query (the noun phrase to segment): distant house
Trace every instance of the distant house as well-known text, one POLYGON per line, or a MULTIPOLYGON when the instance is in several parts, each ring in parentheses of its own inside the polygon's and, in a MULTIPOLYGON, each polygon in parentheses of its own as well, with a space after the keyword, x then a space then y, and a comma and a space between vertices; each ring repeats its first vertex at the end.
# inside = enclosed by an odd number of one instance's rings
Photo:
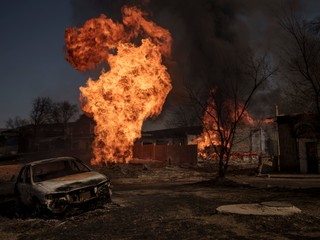
POLYGON ((72 150, 87 151, 91 151, 91 145, 94 139, 94 128, 95 124, 92 118, 90 118, 83 114, 84 115, 81 115, 77 121, 70 123, 68 123, 67 132, 67 137, 70 142, 70 147, 72 150))
POLYGON ((280 152, 280 171, 288 171, 306 173, 320 173, 320 125, 319 116, 312 114, 303 113, 299 114, 290 114, 277 116, 280 152))
POLYGON ((0 157, 7 157, 17 155, 18 151, 19 137, 19 133, 15 130, 2 129, 1 131, 0 129, 0 157))
POLYGON ((138 143, 151 144, 172 144, 170 145, 178 144, 183 145, 194 144, 192 141, 202 133, 203 129, 201 126, 196 126, 194 127, 183 127, 166 129, 151 131, 142 132, 142 137, 136 141, 138 143))
POLYGON ((64 131, 63 124, 53 123, 55 124, 44 124, 36 126, 31 124, 20 127, 15 130, 19 132, 19 152, 26 152, 47 151, 54 150, 60 148, 64 146, 64 131))
POLYGON ((253 153, 266 155, 270 152, 269 151, 267 143, 268 136, 266 130, 262 128, 255 128, 249 126, 245 127, 239 127, 236 132, 234 140, 233 145, 232 151, 235 152, 253 153))
MULTIPOLYGON (((159 153, 162 152, 166 152, 175 145, 188 146, 191 150, 191 146, 195 146, 191 153, 186 149, 178 154, 170 154, 181 160, 184 158, 189 159, 189 156, 193 156, 193 160, 185 160, 188 162, 197 162, 197 151, 197 145, 199 136, 203 133, 203 129, 200 125, 195 127, 185 127, 166 129, 144 132, 142 133, 142 137, 135 142, 134 155, 140 158, 161 159, 170 158, 159 153), (144 146, 144 150, 141 150, 141 146, 144 146), (163 147, 164 144, 170 147, 163 147), (152 143, 154 147, 150 146, 152 143), (163 150, 157 150, 161 148, 163 150)), ((237 129, 232 150, 234 156, 240 160, 244 161, 243 157, 250 161, 256 162, 258 158, 249 158, 246 156, 256 156, 261 154, 264 156, 270 156, 278 154, 274 150, 275 141, 272 134, 276 125, 272 123, 270 124, 264 124, 263 127, 241 126, 237 129)), ((204 151, 212 151, 212 149, 211 148, 204 151)), ((177 151, 181 151, 178 148, 177 151)))
MULTIPOLYGON (((94 138, 93 130, 94 126, 93 120, 85 115, 81 115, 77 121, 65 124, 60 123, 42 124, 37 126, 30 124, 8 131, 12 134, 15 133, 16 139, 15 143, 16 150, 23 158, 36 160, 37 159, 53 157, 64 155, 71 155, 76 157, 80 157, 84 160, 88 161, 91 157, 91 145, 94 138)), ((0 135, 0 155, 4 148, 2 146, 4 142, 4 137, 0 135)), ((6 139, 10 139, 7 136, 6 139)))
MULTIPOLYGON (((16 129, 19 137, 18 145, 20 153, 49 154, 70 154, 76 156, 84 156, 89 159, 91 158, 91 146, 94 139, 94 128, 95 124, 93 119, 83 114, 77 120, 66 125, 62 124, 45 124, 37 126, 29 125, 16 129)), ((204 130, 200 125, 194 127, 183 127, 142 132, 141 138, 136 140, 133 151, 133 158, 149 159, 165 161, 179 164, 184 163, 193 164, 197 162, 198 149, 197 148, 197 140, 204 130)), ((252 154, 277 155, 277 151, 273 151, 277 142, 270 135, 270 128, 272 135, 278 135, 273 133, 274 124, 261 127, 257 128, 250 126, 242 126, 237 129, 233 147, 234 156, 238 158, 237 152, 240 156, 248 156, 247 153, 252 154)))
POLYGON ((198 126, 199 127, 185 127, 166 129, 158 130, 154 131, 142 132, 142 137, 136 141, 133 150, 133 157, 141 159, 148 159, 157 160, 171 164, 177 165, 182 164, 191 164, 193 165, 197 163, 197 145, 193 140, 199 136, 202 132, 202 127, 198 126))

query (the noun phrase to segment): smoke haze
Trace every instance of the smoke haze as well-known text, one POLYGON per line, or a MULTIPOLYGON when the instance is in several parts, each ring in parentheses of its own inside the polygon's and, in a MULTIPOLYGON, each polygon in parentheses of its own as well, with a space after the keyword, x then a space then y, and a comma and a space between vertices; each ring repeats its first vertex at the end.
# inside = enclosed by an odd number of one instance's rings
MULTIPOLYGON (((166 59, 165 62, 171 75, 173 88, 168 97, 162 113, 156 122, 161 126, 167 120, 173 108, 185 105, 186 99, 185 85, 197 88, 201 86, 208 90, 211 86, 223 87, 225 82, 226 66, 238 61, 239 57, 251 52, 258 53, 270 52, 275 63, 277 58, 276 54, 278 45, 281 40, 279 35, 277 19, 283 8, 288 7, 297 10, 303 8, 298 0, 290 1, 266 0, 262 1, 250 0, 205 0, 199 1, 173 0, 95 0, 91 1, 83 0, 71 0, 75 24, 80 25, 90 18, 104 14, 119 22, 121 18, 121 8, 125 5, 134 5, 149 13, 149 17, 160 26, 169 30, 173 36, 172 55, 171 59, 166 59)), ((256 94, 255 103, 251 105, 249 111, 256 117, 268 117, 274 115, 274 108, 281 94, 278 81, 274 80, 269 83, 256 94)), ((238 77, 234 74, 233 78, 238 77)))

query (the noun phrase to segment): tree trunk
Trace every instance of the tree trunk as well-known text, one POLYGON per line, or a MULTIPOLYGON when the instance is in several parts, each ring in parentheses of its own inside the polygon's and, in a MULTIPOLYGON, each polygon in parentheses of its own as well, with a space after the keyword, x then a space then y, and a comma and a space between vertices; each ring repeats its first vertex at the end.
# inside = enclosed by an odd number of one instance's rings
POLYGON ((224 178, 225 176, 225 168, 223 160, 223 155, 221 156, 220 154, 219 159, 219 171, 218 175, 219 173, 219 178, 224 178))

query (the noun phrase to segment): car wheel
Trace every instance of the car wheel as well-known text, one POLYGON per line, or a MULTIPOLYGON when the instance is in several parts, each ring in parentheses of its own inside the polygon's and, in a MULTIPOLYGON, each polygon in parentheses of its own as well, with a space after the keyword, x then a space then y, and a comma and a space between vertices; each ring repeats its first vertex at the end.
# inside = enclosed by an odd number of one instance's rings
POLYGON ((32 217, 42 217, 44 213, 44 208, 38 199, 35 198, 33 201, 32 208, 32 214, 31 212, 32 217))
POLYGON ((101 197, 101 200, 106 203, 110 203, 111 201, 112 191, 109 187, 108 189, 106 189, 104 193, 101 197))
POLYGON ((22 202, 19 196, 17 196, 15 200, 16 208, 16 217, 21 218, 25 218, 27 215, 27 208, 22 202))

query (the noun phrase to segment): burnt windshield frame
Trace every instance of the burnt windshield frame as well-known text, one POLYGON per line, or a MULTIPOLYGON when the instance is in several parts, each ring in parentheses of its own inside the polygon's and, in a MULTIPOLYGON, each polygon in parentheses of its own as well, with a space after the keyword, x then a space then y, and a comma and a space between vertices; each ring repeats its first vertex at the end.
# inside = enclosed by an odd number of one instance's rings
POLYGON ((58 161, 46 162, 40 163, 32 166, 33 177, 33 181, 38 182, 45 181, 53 179, 81 173, 85 172, 89 172, 91 170, 84 164, 83 164, 79 161, 75 161, 75 159, 62 159, 58 161))

